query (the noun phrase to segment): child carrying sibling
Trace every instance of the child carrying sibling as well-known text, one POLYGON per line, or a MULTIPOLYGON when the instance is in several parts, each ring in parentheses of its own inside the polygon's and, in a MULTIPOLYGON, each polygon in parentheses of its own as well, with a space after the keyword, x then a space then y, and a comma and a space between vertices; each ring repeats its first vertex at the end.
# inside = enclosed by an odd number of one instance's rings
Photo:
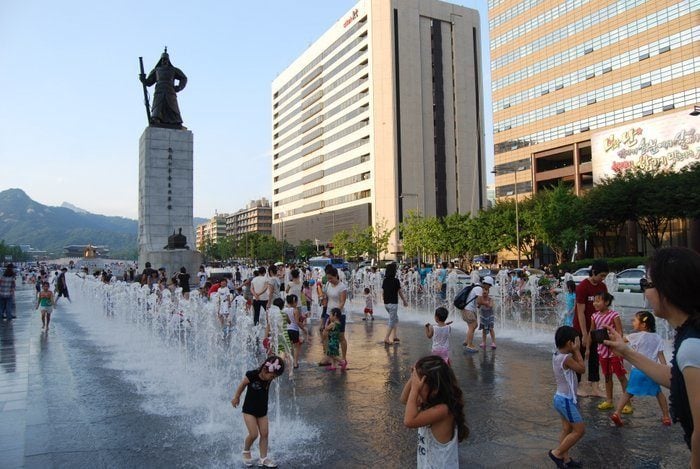
POLYGON ((450 325, 453 321, 445 322, 448 316, 448 310, 444 307, 438 307, 435 311, 434 320, 435 318, 436 325, 425 324, 427 338, 432 339, 432 345, 431 354, 439 356, 449 365, 450 364, 449 355, 449 338, 451 330, 450 325))
POLYGON ((236 408, 240 402, 240 397, 245 389, 246 393, 242 409, 243 416, 248 432, 244 442, 244 448, 242 454, 243 461, 246 466, 252 466, 257 462, 252 458, 251 446, 260 435, 259 445, 260 457, 256 466, 271 468, 277 467, 276 463, 268 457, 269 420, 267 416, 268 408, 269 387, 272 380, 282 375, 285 367, 284 362, 280 357, 273 355, 266 359, 259 369, 247 371, 245 376, 239 385, 231 401, 232 406, 236 408))

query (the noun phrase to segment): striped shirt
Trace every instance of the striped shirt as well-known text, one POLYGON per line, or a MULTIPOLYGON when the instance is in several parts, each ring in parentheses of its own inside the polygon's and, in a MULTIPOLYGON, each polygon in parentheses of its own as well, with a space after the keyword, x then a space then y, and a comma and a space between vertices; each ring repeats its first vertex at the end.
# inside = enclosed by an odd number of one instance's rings
MULTIPOLYGON (((595 329, 600 329, 605 328, 605 326, 615 327, 614 320, 620 317, 618 312, 613 310, 609 310, 604 313, 598 311, 591 317, 595 325, 595 329)), ((614 356, 611 348, 601 343, 597 347, 598 354, 599 358, 609 358, 614 356)))
POLYGON ((0 276, 0 298, 9 298, 13 297, 15 288, 15 280, 14 276, 0 276))

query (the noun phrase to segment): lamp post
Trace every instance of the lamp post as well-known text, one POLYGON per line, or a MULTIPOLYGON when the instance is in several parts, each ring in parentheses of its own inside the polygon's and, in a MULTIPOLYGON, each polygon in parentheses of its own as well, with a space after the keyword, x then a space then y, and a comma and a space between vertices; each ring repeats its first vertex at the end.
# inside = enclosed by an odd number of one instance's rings
POLYGON ((519 212, 518 193, 517 176, 517 172, 526 169, 523 165, 515 168, 498 171, 494 169, 492 172, 493 174, 497 175, 501 172, 512 172, 514 176, 514 186, 515 208, 516 236, 517 262, 516 268, 520 268, 521 262, 520 238, 519 233, 519 212))

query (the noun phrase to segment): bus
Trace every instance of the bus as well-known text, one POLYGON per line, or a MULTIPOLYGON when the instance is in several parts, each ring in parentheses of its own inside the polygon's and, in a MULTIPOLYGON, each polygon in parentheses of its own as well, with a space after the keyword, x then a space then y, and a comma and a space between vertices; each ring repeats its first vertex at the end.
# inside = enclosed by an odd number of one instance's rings
POLYGON ((323 270, 326 265, 330 264, 334 266, 337 270, 347 269, 348 265, 343 258, 333 257, 317 256, 309 259, 309 266, 313 269, 318 269, 323 270))

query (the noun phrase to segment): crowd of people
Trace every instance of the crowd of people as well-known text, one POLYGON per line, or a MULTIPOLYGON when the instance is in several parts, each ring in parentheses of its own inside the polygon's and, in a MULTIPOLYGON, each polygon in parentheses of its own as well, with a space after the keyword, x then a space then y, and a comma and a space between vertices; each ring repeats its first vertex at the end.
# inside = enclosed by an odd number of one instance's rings
MULTIPOLYGON (((240 266, 218 277, 208 275, 203 265, 193 278, 184 267, 170 274, 147 263, 140 275, 127 269, 119 278, 104 270, 98 275, 105 284, 120 280, 138 282, 160 297, 166 289, 186 301, 193 290, 213 304, 224 339, 238 314, 251 316, 253 325, 265 324, 265 359, 259 368, 247 372, 230 402, 237 408, 244 393, 243 416, 248 432, 241 457, 246 465, 277 467, 268 454, 269 423, 266 416, 269 383, 288 369, 298 369, 304 341, 309 339, 311 320, 317 320, 324 353, 319 364, 328 370, 344 372, 348 365, 348 342, 345 334, 349 301, 355 291, 362 292, 362 320, 374 321, 375 305, 382 303, 388 317, 384 345, 399 346, 399 304, 408 307, 403 279, 412 278, 426 290, 432 281, 436 292, 445 299, 434 311, 434 323, 425 323, 425 336, 432 341, 431 354, 415 363, 400 397, 405 406, 404 425, 418 429, 417 467, 458 467, 458 443, 468 436, 462 392, 451 367, 450 338, 454 325, 449 316, 455 308, 467 326, 463 349, 470 354, 496 345, 493 299, 490 292, 495 283, 493 276, 473 277, 471 286, 450 296, 448 290, 449 264, 435 271, 398 269, 396 264, 388 264, 384 272, 369 268, 347 273, 329 264, 322 270, 280 263, 252 268, 240 266), (258 439, 260 458, 252 458, 252 444, 258 439), (482 331, 480 348, 474 343, 477 328, 482 331)), ((571 451, 585 434, 585 413, 578 409, 580 398, 601 397, 597 409, 610 412, 611 424, 623 427, 634 411, 633 402, 643 396, 654 396, 659 404, 661 425, 681 424, 686 442, 691 451, 691 467, 700 467, 700 440, 694 426, 700 415, 700 301, 695 293, 700 287, 700 255, 684 248, 665 248, 656 252, 649 260, 641 286, 652 311, 638 311, 629 325, 624 324, 604 281, 609 270, 605 261, 593 261, 589 277, 578 284, 566 282, 566 311, 554 338, 556 350, 551 361, 556 389, 552 405, 563 423, 558 446, 547 453, 558 468, 582 467, 582 462, 572 458, 571 451), (656 317, 666 320, 676 331, 671 362, 666 362, 663 339, 656 333, 656 317), (622 392, 615 401, 613 381, 617 379, 622 392), (670 408, 661 387, 670 388, 670 408), (629 375, 622 359, 633 365, 629 375)), ((63 297, 70 301, 64 268, 58 271, 21 271, 21 281, 37 285, 36 308, 41 314, 43 330, 48 330, 54 305, 63 297)), ((0 278, 0 314, 6 322, 14 318, 15 271, 10 263, 0 278)))

